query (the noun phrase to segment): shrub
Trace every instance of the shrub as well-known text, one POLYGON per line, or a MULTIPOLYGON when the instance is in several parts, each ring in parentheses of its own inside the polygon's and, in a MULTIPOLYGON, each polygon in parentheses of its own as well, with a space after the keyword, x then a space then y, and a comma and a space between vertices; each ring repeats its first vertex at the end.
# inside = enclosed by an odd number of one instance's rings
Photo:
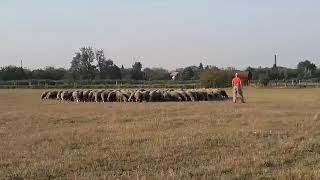
POLYGON ((207 70, 202 73, 201 72, 200 78, 201 86, 207 88, 212 88, 210 87, 216 88, 220 88, 227 87, 231 86, 232 73, 228 71, 221 70, 215 69, 210 69, 208 70, 207 70))
POLYGON ((260 75, 259 76, 259 81, 261 85, 266 86, 269 84, 270 80, 270 78, 268 74, 262 74, 260 75))

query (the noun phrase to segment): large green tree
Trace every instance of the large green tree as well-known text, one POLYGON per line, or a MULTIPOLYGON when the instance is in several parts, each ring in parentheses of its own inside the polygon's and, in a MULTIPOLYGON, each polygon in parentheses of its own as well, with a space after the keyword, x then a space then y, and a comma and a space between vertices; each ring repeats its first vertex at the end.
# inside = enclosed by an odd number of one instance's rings
POLYGON ((227 87, 231 86, 231 82, 232 76, 233 75, 230 71, 222 70, 215 68, 211 68, 206 70, 201 73, 200 78, 201 86, 208 88, 212 87, 216 88, 220 88, 227 87))
POLYGON ((117 66, 114 63, 111 59, 106 59, 103 50, 97 50, 95 54, 96 54, 97 67, 100 80, 101 79, 121 79, 121 69, 117 66))
POLYGON ((79 80, 88 79, 93 79, 95 78, 95 74, 96 68, 94 64, 93 66, 93 63, 95 59, 95 54, 92 48, 90 47, 82 47, 79 52, 76 52, 71 63, 70 72, 73 79, 81 79, 79 80))
POLYGON ((306 61, 302 61, 298 63, 297 68, 299 74, 299 78, 305 78, 303 79, 311 78, 315 73, 317 69, 316 65, 308 60, 304 60, 306 61))
POLYGON ((15 66, 5 66, 0 69, 0 80, 5 80, 3 81, 12 80, 20 80, 27 79, 31 78, 31 74, 30 70, 15 66))
POLYGON ((35 79, 45 79, 56 80, 60 80, 66 77, 67 71, 66 69, 62 68, 47 67, 44 69, 37 69, 32 71, 32 78, 35 79))
POLYGON ((143 71, 145 78, 143 79, 151 81, 154 80, 170 80, 171 78, 171 77, 170 73, 166 70, 162 68, 145 68, 143 71))
POLYGON ((132 79, 137 80, 143 80, 144 76, 142 70, 142 66, 141 62, 135 62, 133 66, 132 65, 131 77, 132 79))

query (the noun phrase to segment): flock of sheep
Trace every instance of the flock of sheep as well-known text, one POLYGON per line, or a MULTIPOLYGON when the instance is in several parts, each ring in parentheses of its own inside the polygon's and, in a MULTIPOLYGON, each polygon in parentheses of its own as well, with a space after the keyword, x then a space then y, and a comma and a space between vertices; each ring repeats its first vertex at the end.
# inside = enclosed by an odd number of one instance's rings
POLYGON ((41 95, 41 99, 50 99, 66 101, 83 102, 158 102, 175 101, 179 102, 184 101, 204 101, 223 100, 228 98, 226 91, 219 89, 191 89, 185 90, 181 89, 173 90, 175 89, 159 90, 150 90, 140 89, 136 90, 126 89, 119 89, 117 90, 56 90, 46 91, 41 95))

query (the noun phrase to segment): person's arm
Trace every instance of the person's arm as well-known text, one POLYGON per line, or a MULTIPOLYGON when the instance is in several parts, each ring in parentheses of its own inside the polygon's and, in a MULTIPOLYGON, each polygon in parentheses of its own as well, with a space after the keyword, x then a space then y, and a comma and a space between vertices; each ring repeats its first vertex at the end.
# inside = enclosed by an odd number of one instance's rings
POLYGON ((242 88, 242 81, 239 77, 240 85, 242 88))
POLYGON ((232 87, 234 87, 234 79, 232 79, 232 87))

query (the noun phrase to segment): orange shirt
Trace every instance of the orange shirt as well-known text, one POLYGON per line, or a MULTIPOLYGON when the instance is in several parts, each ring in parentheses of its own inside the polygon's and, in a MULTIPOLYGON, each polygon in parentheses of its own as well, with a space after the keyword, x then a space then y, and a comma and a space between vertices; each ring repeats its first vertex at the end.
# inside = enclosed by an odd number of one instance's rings
POLYGON ((238 77, 234 77, 236 78, 233 78, 232 82, 232 86, 235 87, 240 87, 242 84, 242 82, 240 78, 238 77))

